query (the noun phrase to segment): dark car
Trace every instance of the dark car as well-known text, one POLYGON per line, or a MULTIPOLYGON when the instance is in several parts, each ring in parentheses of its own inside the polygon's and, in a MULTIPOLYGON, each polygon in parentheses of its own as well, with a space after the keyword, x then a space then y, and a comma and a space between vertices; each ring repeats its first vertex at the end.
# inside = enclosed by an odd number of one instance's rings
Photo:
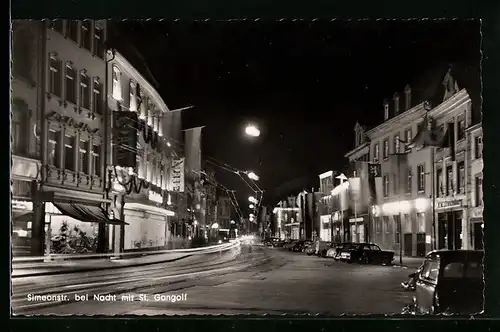
POLYGON ((263 245, 268 246, 274 246, 272 247, 276 246, 276 245, 279 241, 279 239, 278 238, 266 238, 262 243, 263 245))
POLYGON ((484 251, 462 250, 437 250, 426 255, 422 269, 417 277, 416 286, 416 295, 414 299, 414 304, 416 313, 423 314, 456 314, 469 315, 479 313, 483 311, 483 293, 484 289, 483 268, 484 251))
POLYGON ((364 264, 379 264, 388 265, 392 263, 394 258, 394 252, 390 251, 385 251, 381 250, 379 246, 375 244, 369 243, 361 243, 357 244, 352 244, 344 247, 340 252, 340 260, 345 261, 351 263, 356 262, 364 264))
POLYGON ((333 250, 334 248, 335 253, 333 257, 336 261, 340 260, 342 251, 347 250, 351 248, 356 245, 358 245, 355 243, 336 243, 332 245, 333 250))
POLYGON ((294 246, 293 246, 291 250, 295 252, 301 252, 306 248, 313 243, 312 241, 308 240, 302 240, 297 242, 296 242, 294 246))

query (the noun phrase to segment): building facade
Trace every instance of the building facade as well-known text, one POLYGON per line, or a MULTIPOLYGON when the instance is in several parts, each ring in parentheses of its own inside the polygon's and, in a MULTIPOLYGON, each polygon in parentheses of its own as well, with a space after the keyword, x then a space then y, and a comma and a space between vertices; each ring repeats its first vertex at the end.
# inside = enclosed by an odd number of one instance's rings
POLYGON ((464 248, 480 250, 484 249, 484 242, 483 201, 483 138, 481 124, 476 124, 467 128, 468 154, 469 167, 467 169, 467 205, 469 206, 468 221, 469 230, 466 245, 464 248))
POLYGON ((231 225, 232 207, 231 199, 227 196, 223 195, 220 195, 217 200, 216 210, 217 212, 217 222, 219 226, 219 228, 224 229, 230 229, 231 225))
MULTIPOLYGON (((103 123, 104 105, 104 80, 106 64, 105 42, 107 33, 106 21, 55 20, 51 21, 17 21, 13 34, 14 63, 27 65, 26 69, 15 69, 16 76, 25 81, 23 88, 15 78, 13 83, 14 107, 14 138, 29 127, 34 137, 24 134, 27 140, 15 147, 18 154, 36 157, 38 161, 34 163, 30 160, 14 158, 14 168, 18 174, 26 173, 25 179, 31 177, 32 168, 39 164, 36 181, 31 183, 31 200, 33 204, 31 223, 31 254, 78 252, 105 252, 108 248, 106 237, 110 224, 124 225, 120 220, 108 216, 106 211, 113 211, 112 202, 104 196, 104 156, 103 148, 106 143, 103 123), (16 98, 23 99, 36 116, 26 116, 29 112, 17 112, 23 103, 16 102, 16 98), (85 245, 76 248, 72 245, 79 238, 85 245), (36 97, 37 105, 32 103, 36 97)), ((15 190, 26 191, 26 185, 14 180, 15 190)))
POLYGON ((110 155, 113 159, 109 161, 112 180, 112 200, 119 202, 123 219, 128 224, 122 229, 115 229, 112 233, 114 239, 110 240, 116 252, 141 249, 176 247, 183 244, 188 233, 185 199, 183 190, 173 191, 170 187, 171 166, 181 153, 172 140, 172 127, 169 121, 171 112, 156 90, 140 72, 120 53, 116 52, 109 55, 108 76, 108 106, 113 115, 113 134, 110 155), (121 142, 115 134, 118 128, 118 117, 124 114, 130 115, 131 122, 129 126, 131 135, 135 135, 131 141, 121 142), (119 158, 120 148, 131 155, 131 164, 124 164, 119 158))

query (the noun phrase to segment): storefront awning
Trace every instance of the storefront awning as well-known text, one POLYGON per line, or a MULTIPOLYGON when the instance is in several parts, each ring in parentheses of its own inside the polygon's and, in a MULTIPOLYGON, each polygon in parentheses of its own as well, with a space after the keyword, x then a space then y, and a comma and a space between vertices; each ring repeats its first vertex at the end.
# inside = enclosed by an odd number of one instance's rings
POLYGON ((92 222, 109 224, 120 225, 129 225, 125 222, 117 219, 112 219, 107 216, 105 210, 98 206, 70 203, 53 202, 54 206, 64 214, 83 222, 92 222))
POLYGON ((12 213, 12 219, 16 221, 23 222, 28 222, 32 221, 32 213, 34 212, 19 211, 13 210, 12 213))

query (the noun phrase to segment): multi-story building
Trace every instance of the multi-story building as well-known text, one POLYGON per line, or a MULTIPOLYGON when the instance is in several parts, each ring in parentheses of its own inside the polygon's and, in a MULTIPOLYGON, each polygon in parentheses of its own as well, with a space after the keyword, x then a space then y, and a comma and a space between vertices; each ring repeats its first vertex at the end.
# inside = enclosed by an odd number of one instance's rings
POLYGON ((370 238, 384 248, 395 251, 407 256, 421 256, 433 248, 462 248, 462 228, 466 227, 465 207, 465 153, 466 149, 465 130, 471 123, 471 100, 465 88, 460 91, 449 70, 442 80, 442 88, 413 98, 410 87, 405 87, 405 96, 402 104, 397 93, 394 96, 392 106, 385 100, 384 105, 384 123, 366 132, 367 137, 370 141, 371 161, 380 165, 381 173, 377 180, 372 209, 372 224, 370 228, 370 238), (412 100, 418 101, 415 105, 412 100))
POLYGON ((467 238, 468 241, 464 242, 464 249, 474 249, 479 250, 484 248, 483 243, 484 238, 483 227, 484 227, 483 220, 483 170, 483 138, 481 124, 478 123, 467 128, 468 161, 469 165, 466 170, 468 175, 466 175, 467 181, 466 185, 467 201, 467 206, 469 206, 468 223, 467 223, 469 230, 467 238))
POLYGON ((297 205, 297 200, 295 196, 290 196, 285 199, 281 200, 273 210, 273 213, 276 217, 276 232, 274 235, 275 237, 283 239, 289 239, 296 240, 300 239, 300 230, 299 213, 300 209, 297 205))
POLYGON ((224 195, 220 195, 218 196, 216 209, 217 213, 217 222, 219 226, 219 228, 224 229, 230 229, 231 226, 230 221, 231 223, 232 207, 231 199, 228 196, 224 195))
MULTIPOLYGON (((13 36, 14 60, 14 76, 19 78, 13 84, 13 97, 26 101, 27 109, 31 109, 36 116, 30 117, 27 111, 20 112, 15 110, 23 108, 23 103, 14 103, 14 140, 23 133, 26 139, 16 149, 15 154, 36 157, 38 162, 14 157, 14 168, 18 174, 26 173, 25 179, 39 179, 32 183, 31 198, 33 205, 31 225, 31 254, 40 255, 47 251, 54 251, 52 238, 62 230, 69 235, 80 236, 85 233, 89 239, 87 251, 107 251, 106 235, 109 223, 124 224, 104 213, 113 203, 104 196, 104 151, 106 129, 103 125, 104 85, 106 62, 105 42, 107 31, 105 21, 54 20, 50 21, 17 21, 13 36), (34 166, 39 165, 36 178, 30 175, 34 166), (28 127, 35 138, 24 134, 28 127)), ((27 186, 17 182, 14 186, 23 191, 27 186)))
POLYGON ((318 234, 321 239, 325 241, 332 241, 335 237, 337 227, 340 231, 340 226, 334 224, 332 219, 333 215, 333 198, 330 192, 333 190, 335 181, 334 176, 334 172, 330 170, 319 175, 320 185, 320 189, 321 197, 318 203, 318 212, 320 219, 319 231, 318 234))
MULTIPOLYGON (((109 107, 114 115, 114 125, 118 126, 117 116, 129 114, 132 121, 129 125, 133 146, 122 146, 128 142, 121 142, 113 135, 112 154, 115 158, 110 161, 112 177, 114 182, 113 193, 121 203, 123 218, 128 224, 122 229, 112 232, 114 240, 110 240, 116 251, 150 248, 161 248, 169 246, 169 242, 175 242, 187 236, 186 218, 181 214, 185 208, 183 192, 174 191, 169 187, 170 173, 174 160, 180 157, 180 149, 176 149, 177 144, 171 139, 175 134, 169 121, 171 112, 159 94, 149 81, 120 53, 115 52, 110 57, 108 68, 108 95, 109 107), (116 157, 120 149, 132 155, 132 163, 125 168, 116 157)), ((113 127, 113 133, 119 128, 113 127)))

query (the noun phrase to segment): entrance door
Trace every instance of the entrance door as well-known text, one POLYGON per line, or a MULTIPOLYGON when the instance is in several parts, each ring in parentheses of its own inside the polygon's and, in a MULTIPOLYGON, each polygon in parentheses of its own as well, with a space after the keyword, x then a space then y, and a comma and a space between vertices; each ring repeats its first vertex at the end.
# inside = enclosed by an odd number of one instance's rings
POLYGON ((425 240, 426 234, 424 233, 418 233, 417 236, 417 253, 416 253, 418 257, 424 257, 426 253, 426 245, 425 240))
POLYGON ((412 233, 407 233, 405 234, 404 235, 404 256, 408 256, 411 257, 412 255, 413 244, 412 239, 412 233))
POLYGON ((448 215, 445 211, 445 213, 439 213, 438 216, 438 249, 444 249, 448 248, 448 215))
POLYGON ((474 223, 473 229, 474 233, 474 249, 477 250, 482 250, 483 248, 483 223, 481 222, 477 222, 479 223, 474 223))

